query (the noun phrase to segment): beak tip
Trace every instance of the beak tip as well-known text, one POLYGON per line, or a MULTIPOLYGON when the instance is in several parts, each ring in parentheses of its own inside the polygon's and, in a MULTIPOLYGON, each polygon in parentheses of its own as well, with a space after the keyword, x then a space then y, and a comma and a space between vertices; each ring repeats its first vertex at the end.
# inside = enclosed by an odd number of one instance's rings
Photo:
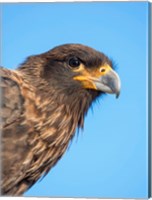
POLYGON ((117 100, 120 94, 120 92, 117 92, 116 94, 116 98, 117 100))

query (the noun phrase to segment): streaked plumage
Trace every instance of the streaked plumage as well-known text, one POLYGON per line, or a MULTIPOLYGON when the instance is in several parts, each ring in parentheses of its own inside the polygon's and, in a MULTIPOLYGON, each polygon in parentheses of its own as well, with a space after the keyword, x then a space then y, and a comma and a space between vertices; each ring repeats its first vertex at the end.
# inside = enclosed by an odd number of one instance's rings
POLYGON ((67 149, 69 142, 73 137, 77 127, 83 127, 84 118, 92 102, 99 96, 104 93, 113 93, 119 96, 120 86, 120 81, 118 75, 114 72, 112 62, 104 54, 86 46, 78 44, 67 44, 55 48, 45 53, 38 55, 29 57, 20 67, 15 70, 11 70, 0 68, 2 96, 1 114, 2 122, 2 137, 1 155, 2 171, 2 195, 20 195, 30 187, 43 175, 47 174, 50 169, 55 165, 67 149))

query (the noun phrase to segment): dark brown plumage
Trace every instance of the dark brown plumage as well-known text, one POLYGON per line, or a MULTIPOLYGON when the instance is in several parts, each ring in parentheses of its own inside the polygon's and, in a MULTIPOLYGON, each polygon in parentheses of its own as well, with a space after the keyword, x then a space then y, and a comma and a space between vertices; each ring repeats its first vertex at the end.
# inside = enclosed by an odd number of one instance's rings
POLYGON ((2 90, 2 102, 0 115, 2 120, 2 144, 1 148, 2 178, 2 195, 20 195, 30 187, 43 175, 47 174, 49 170, 53 167, 65 152, 70 141, 73 137, 77 127, 83 127, 84 117, 92 102, 100 95, 104 93, 115 93, 118 97, 120 89, 120 81, 118 76, 113 70, 112 62, 103 54, 89 47, 78 44, 67 44, 55 48, 45 53, 29 57, 17 70, 0 69, 1 79, 0 85, 2 90))

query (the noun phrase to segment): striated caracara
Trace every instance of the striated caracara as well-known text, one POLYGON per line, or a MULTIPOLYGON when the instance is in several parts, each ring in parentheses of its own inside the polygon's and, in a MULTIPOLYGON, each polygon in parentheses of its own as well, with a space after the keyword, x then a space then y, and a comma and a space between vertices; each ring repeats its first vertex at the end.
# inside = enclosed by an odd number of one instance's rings
POLYGON ((0 68, 1 81, 0 83, 2 100, 0 116, 1 118, 1 157, 2 177, 1 189, 2 195, 21 195, 29 188, 43 175, 47 174, 50 169, 55 165, 67 149, 69 142, 73 137, 77 127, 83 127, 84 118, 90 106, 95 99, 104 93, 110 93, 114 94, 118 97, 120 90, 120 81, 119 77, 113 68, 113 64, 107 56, 89 47, 79 44, 67 44, 56 47, 45 53, 38 55, 29 57, 20 67, 15 70, 11 70, 0 68))

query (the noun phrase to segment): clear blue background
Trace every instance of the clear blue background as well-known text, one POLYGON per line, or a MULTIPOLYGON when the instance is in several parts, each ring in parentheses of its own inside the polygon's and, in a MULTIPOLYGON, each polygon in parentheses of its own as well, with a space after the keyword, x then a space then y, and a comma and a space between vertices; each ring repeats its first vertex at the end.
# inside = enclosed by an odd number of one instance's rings
POLYGON ((97 3, 42 3, 2 4, 2 65, 8 68, 14 68, 24 61, 27 56, 44 52, 59 44, 70 43, 80 43, 85 44, 105 53, 117 62, 117 70, 120 76, 122 84, 122 89, 120 98, 116 100, 114 96, 108 95, 99 99, 99 103, 94 104, 94 109, 89 111, 85 121, 84 131, 79 134, 79 137, 76 136, 69 149, 58 163, 43 180, 35 184, 30 190, 25 193, 25 196, 77 197, 85 197, 142 198, 146 198, 148 194, 148 146, 147 142, 148 138, 147 125, 147 83, 146 79, 147 75, 147 51, 148 3, 144 2, 124 2, 116 3, 101 2, 97 3))

